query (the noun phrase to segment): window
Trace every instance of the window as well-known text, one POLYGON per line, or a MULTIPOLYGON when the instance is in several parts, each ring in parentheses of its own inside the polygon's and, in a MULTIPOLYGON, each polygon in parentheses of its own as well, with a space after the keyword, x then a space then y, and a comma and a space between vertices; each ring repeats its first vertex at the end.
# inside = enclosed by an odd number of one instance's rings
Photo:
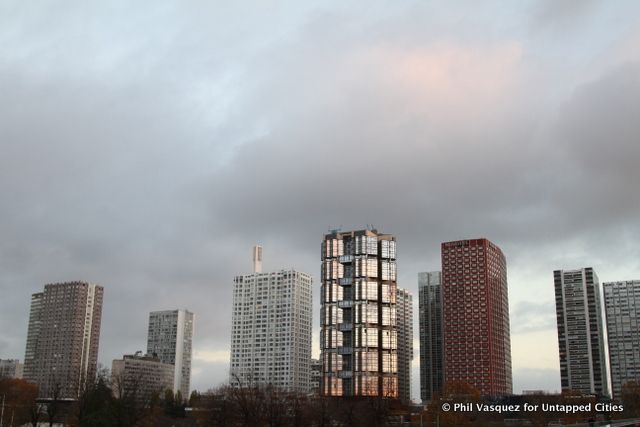
POLYGON ((393 261, 382 261, 382 280, 396 280, 396 263, 393 261))
POLYGON ((356 284, 356 300, 365 300, 378 301, 378 286, 377 282, 371 281, 357 281, 356 284))
POLYGON ((397 331, 382 331, 382 348, 385 349, 397 349, 397 331))
POLYGON ((378 324, 378 306, 375 304, 365 304, 359 304, 355 306, 356 312, 356 323, 369 323, 378 324))
POLYGON ((396 308, 394 307, 382 307, 382 325, 384 326, 388 326, 395 325, 396 323, 396 308))
POLYGON ((397 353, 383 353, 382 358, 382 371, 385 373, 397 373, 397 353))

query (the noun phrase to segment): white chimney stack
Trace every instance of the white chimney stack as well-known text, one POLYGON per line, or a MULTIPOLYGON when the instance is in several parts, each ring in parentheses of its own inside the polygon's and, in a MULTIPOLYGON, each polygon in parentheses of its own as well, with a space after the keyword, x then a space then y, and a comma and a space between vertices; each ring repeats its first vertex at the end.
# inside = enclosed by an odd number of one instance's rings
POLYGON ((256 273, 261 273, 262 271, 262 247, 259 245, 255 245, 253 248, 253 272, 256 273))

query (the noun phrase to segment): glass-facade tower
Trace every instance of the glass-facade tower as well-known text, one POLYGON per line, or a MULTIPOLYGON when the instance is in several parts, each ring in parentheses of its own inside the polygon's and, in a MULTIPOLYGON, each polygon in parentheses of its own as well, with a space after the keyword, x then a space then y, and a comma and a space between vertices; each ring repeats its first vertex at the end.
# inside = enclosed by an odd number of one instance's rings
POLYGON ((398 358, 396 302, 396 242, 394 236, 380 233, 376 230, 361 230, 347 232, 335 231, 324 236, 321 248, 321 322, 322 394, 326 396, 376 396, 398 398, 398 358))
POLYGON ((440 271, 418 273, 419 293, 419 324, 420 346, 420 396, 423 403, 431 401, 436 393, 440 393, 443 385, 444 371, 443 316, 441 275, 440 271))

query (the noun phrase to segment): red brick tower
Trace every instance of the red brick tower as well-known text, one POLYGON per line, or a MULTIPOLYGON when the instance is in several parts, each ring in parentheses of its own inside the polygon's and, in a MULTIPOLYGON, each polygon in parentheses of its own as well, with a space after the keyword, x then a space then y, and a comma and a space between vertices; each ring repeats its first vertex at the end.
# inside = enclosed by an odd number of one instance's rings
POLYGON ((462 381, 478 389, 482 395, 503 395, 512 393, 512 378, 507 278, 505 258, 500 248, 485 238, 442 243, 441 249, 442 259, 443 319, 444 345, 445 362, 444 377, 445 382, 462 381))

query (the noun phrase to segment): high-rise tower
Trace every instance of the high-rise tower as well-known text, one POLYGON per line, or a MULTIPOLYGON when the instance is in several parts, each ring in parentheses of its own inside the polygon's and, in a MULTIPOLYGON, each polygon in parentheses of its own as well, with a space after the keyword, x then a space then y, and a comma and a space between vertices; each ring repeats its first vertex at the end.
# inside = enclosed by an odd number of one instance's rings
POLYGON ((395 236, 379 233, 375 229, 345 232, 335 231, 324 236, 321 249, 322 266, 321 271, 321 326, 322 394, 326 396, 376 396, 398 398, 398 339, 396 305, 396 243, 395 236))
POLYGON ((411 403, 411 366, 413 358, 413 298, 410 292, 405 289, 397 288, 396 302, 397 306, 398 356, 398 397, 401 401, 411 403))
POLYGON ((601 310, 602 306, 598 278, 592 268, 584 268, 575 270, 554 270, 554 280, 556 304, 561 381, 561 386, 564 391, 570 389, 587 394, 608 395, 608 381, 604 348, 604 339, 605 333, 601 310))
POLYGON ((312 279, 310 275, 293 269, 262 273, 262 248, 258 246, 254 248, 254 273, 234 277, 231 348, 230 383, 234 385, 271 385, 279 389, 304 393, 309 392, 311 377, 312 304, 312 279), (260 263, 255 267, 257 259, 260 263))
POLYGON ((30 315, 25 356, 24 379, 38 385, 40 397, 77 398, 84 386, 95 378, 96 373, 103 295, 103 287, 85 282, 68 282, 45 285, 44 292, 32 294, 30 315))
POLYGON ((640 280, 629 281, 609 282, 603 284, 606 323, 607 327, 609 355, 611 373, 613 398, 620 399, 622 387, 629 381, 638 381, 640 377, 640 280))
POLYGON ((419 324, 420 346, 420 396, 423 403, 431 401, 436 393, 440 393, 443 385, 444 371, 443 316, 441 272, 439 271, 418 273, 419 295, 419 324))
POLYGON ((485 238, 442 243, 442 278, 444 350, 445 358, 445 382, 462 381, 478 389, 482 395, 498 396, 512 393, 512 380, 508 294, 506 260, 500 248, 485 238))
POLYGON ((174 393, 180 392, 182 399, 189 399, 190 385, 193 334, 194 328, 194 314, 184 309, 177 310, 157 311, 150 313, 149 318, 147 349, 147 354, 159 358, 161 362, 174 365, 173 388, 174 393))

